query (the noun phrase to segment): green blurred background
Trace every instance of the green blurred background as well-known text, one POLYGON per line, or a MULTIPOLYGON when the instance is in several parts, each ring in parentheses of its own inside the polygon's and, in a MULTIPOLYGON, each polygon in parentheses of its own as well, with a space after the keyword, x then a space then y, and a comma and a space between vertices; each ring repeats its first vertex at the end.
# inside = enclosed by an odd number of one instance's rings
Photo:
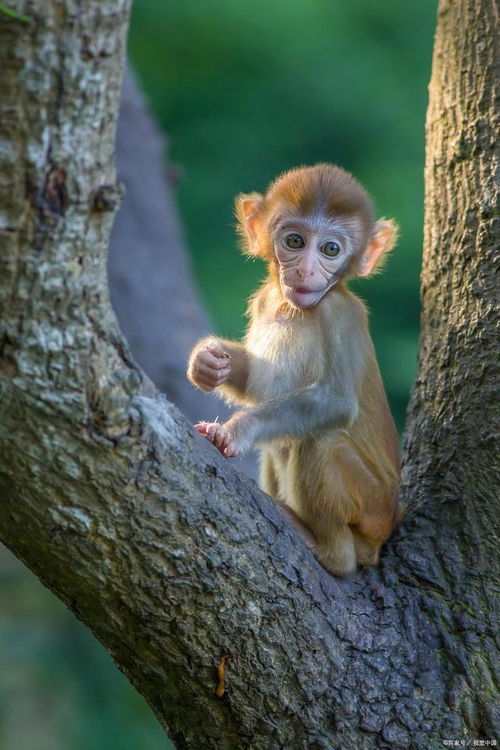
MULTIPOLYGON (((356 0, 257 0, 245 5, 227 0, 141 0, 137 0, 133 11, 129 47, 131 59, 158 119, 170 138, 170 159, 182 166, 179 202, 195 275, 218 332, 229 337, 242 335, 246 299, 264 273, 262 264, 246 260, 236 251, 232 207, 234 196, 241 191, 262 190, 280 171, 298 165, 330 160, 353 172, 372 194, 379 214, 396 218, 401 227, 401 239, 382 275, 354 286, 372 310, 372 330, 393 411, 400 429, 415 368, 418 331, 418 281, 422 236, 424 125, 436 8, 435 0, 415 2, 356 0)), ((153 750, 170 747, 149 711, 91 636, 23 567, 2 551, 0 555, 0 750, 153 750)))

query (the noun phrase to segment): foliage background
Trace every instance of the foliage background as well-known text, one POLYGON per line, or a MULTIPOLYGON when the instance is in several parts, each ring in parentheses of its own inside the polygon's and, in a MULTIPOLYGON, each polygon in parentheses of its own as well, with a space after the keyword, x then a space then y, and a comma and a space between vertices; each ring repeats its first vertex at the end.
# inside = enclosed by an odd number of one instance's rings
MULTIPOLYGON (((300 164, 331 161, 353 172, 373 195, 379 215, 396 217, 401 227, 401 240, 383 275, 355 286, 372 311, 372 329, 391 404, 400 428, 415 369, 418 331, 418 280, 422 233, 424 124, 436 7, 435 0, 408 3, 392 0, 377 4, 370 0, 257 0, 245 5, 229 0, 169 0, 135 0, 130 33, 130 56, 156 115, 170 139, 170 158, 181 166, 179 202, 196 277, 219 334, 238 337, 243 332, 245 301, 264 273, 261 264, 243 260, 235 246, 232 202, 238 191, 262 190, 281 171, 300 164)), ((0 750, 155 750, 167 747, 164 736, 144 704, 93 638, 26 570, 6 553, 0 554, 0 750)))

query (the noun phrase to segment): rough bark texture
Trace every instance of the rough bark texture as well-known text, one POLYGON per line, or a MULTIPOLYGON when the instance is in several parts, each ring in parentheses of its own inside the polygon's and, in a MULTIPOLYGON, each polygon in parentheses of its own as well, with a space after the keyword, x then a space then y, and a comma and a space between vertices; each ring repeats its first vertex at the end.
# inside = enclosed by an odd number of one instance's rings
POLYGON ((412 529, 426 540, 423 562, 413 572, 425 587, 448 600, 448 615, 436 617, 443 661, 449 673, 448 699, 474 734, 499 732, 499 719, 492 716, 498 696, 498 601, 496 594, 499 579, 498 534, 500 472, 494 434, 499 421, 498 394, 498 258, 499 236, 498 191, 498 5, 492 0, 447 0, 440 3, 426 127, 425 228, 422 291, 423 306, 419 372, 410 403, 403 491, 419 511, 412 520, 412 529))
POLYGON ((0 363, 0 534, 4 542, 92 629, 154 710, 180 748, 304 748, 439 748, 446 739, 494 737, 493 627, 488 610, 492 586, 492 534, 495 506, 492 444, 487 440, 491 414, 492 222, 479 205, 489 197, 491 160, 492 2, 443 2, 439 19, 429 119, 428 206, 424 290, 423 367, 412 404, 404 493, 416 508, 386 551, 378 569, 368 569, 343 582, 328 576, 292 532, 272 502, 193 431, 179 411, 157 393, 132 360, 109 305, 105 269, 106 244, 117 199, 113 166, 113 144, 128 0, 61 1, 17 3, 32 22, 4 21, 0 30, 0 66, 4 79, 0 110, 2 179, 0 183, 0 297, 2 308, 0 363), (223 653, 232 655, 226 666, 226 692, 216 696, 216 667, 223 653), (459 162, 451 163, 451 141, 461 132, 465 134, 459 162))

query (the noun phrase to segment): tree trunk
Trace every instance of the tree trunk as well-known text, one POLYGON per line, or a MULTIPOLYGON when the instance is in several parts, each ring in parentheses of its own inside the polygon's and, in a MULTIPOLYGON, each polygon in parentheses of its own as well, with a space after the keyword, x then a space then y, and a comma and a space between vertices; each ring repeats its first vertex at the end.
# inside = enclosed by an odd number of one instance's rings
POLYGON ((426 541, 418 562, 410 560, 413 580, 435 595, 436 604, 444 596, 448 605, 446 617, 438 606, 436 613, 443 661, 449 674, 447 697, 450 707, 459 712, 472 737, 492 738, 500 728, 498 709, 498 611, 494 592, 499 580, 498 533, 500 472, 495 444, 495 426, 499 419, 496 367, 498 347, 498 316, 495 295, 499 228, 496 177, 498 173, 497 119, 498 83, 498 5, 492 0, 448 0, 440 2, 426 125, 425 226, 422 280, 422 328, 418 376, 411 398, 406 439, 403 492, 416 511, 411 520, 412 534, 426 541))
POLYGON ((60 1, 18 3, 32 21, 4 20, 0 30, 0 63, 4 79, 0 110, 2 172, 0 206, 2 332, 0 336, 0 533, 4 542, 92 629, 152 708, 179 748, 336 748, 439 748, 446 739, 494 738, 493 625, 487 608, 493 585, 494 454, 491 440, 493 328, 493 235, 491 177, 493 56, 492 3, 475 0, 441 3, 431 89, 421 371, 412 402, 403 493, 414 510, 388 546, 378 569, 364 569, 349 580, 335 580, 318 565, 270 500, 195 433, 180 412, 157 393, 130 356, 111 309, 106 286, 106 244, 119 197, 113 169, 113 144, 129 0, 60 1), (225 691, 218 690, 216 666, 227 653, 225 691))

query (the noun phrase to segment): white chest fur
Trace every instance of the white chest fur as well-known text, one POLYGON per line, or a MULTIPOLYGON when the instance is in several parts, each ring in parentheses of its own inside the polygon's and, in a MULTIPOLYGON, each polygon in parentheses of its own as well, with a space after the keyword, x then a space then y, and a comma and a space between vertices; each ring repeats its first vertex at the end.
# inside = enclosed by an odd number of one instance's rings
POLYGON ((250 368, 247 392, 252 399, 258 402, 289 393, 299 388, 310 384, 319 379, 322 369, 321 347, 314 344, 317 334, 306 318, 295 317, 291 319, 254 319, 246 337, 246 347, 250 357, 250 368))

